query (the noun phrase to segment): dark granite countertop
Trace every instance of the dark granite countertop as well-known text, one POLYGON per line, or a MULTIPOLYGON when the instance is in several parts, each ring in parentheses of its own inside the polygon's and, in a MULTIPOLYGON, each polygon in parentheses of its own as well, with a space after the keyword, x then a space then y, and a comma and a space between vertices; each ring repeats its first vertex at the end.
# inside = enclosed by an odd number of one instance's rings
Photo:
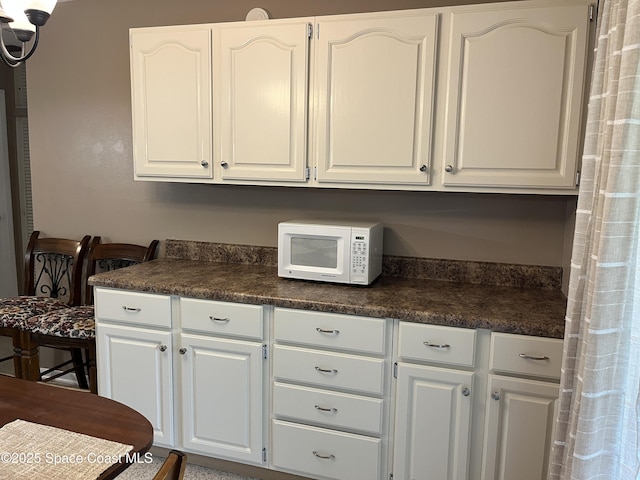
POLYGON ((520 287, 437 280, 426 278, 409 278, 384 274, 369 286, 350 286, 279 278, 274 265, 239 264, 178 258, 163 258, 119 270, 97 274, 90 279, 90 284, 97 286, 232 302, 269 305, 327 312, 361 315, 467 328, 481 328, 501 332, 559 338, 563 337, 566 299, 559 289, 520 287))

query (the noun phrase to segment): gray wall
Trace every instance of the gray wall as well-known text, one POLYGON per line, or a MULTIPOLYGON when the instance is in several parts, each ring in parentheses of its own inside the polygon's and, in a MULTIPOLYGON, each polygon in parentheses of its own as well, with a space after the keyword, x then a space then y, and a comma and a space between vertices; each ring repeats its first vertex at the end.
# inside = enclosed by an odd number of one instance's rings
MULTIPOLYGON (((244 0, 229 2, 209 0, 76 0, 58 4, 49 23, 43 28, 39 48, 27 64, 35 227, 48 236, 78 237, 84 234, 102 235, 106 241, 149 242, 153 237, 276 246, 276 222, 296 217, 320 217, 377 219, 385 223, 385 254, 545 265, 567 265, 569 255, 572 215, 576 200, 571 197, 303 189, 298 188, 223 186, 138 182, 133 181, 128 41, 129 27, 243 20, 249 9, 258 6, 268 9, 274 18, 437 6, 436 2, 425 0, 322 0, 265 0, 257 3, 244 0)), ((457 2, 438 1, 441 6, 457 2)))

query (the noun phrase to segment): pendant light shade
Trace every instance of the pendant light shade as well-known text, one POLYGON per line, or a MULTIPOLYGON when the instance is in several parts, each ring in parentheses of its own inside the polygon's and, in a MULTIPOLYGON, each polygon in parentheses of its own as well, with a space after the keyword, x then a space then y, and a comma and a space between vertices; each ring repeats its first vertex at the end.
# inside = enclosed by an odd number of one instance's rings
POLYGON ((0 0, 0 26, 4 35, 0 35, 0 53, 4 62, 13 68, 30 57, 35 51, 39 38, 39 28, 45 25, 55 7, 57 0, 0 0), (9 44, 14 44, 13 38, 18 42, 17 48, 22 52, 17 57, 10 53, 5 43, 5 33, 10 39, 9 44), (27 52, 25 46, 36 35, 27 52))

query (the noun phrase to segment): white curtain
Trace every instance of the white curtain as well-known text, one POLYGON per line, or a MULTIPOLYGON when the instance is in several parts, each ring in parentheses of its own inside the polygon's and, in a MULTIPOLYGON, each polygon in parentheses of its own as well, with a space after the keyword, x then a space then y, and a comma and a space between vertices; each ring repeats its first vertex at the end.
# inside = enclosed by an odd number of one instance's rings
POLYGON ((569 288, 559 409, 550 464, 550 479, 591 479, 640 480, 639 420, 640 416, 640 261, 639 239, 640 179, 640 0, 600 0, 596 47, 576 223, 569 288))

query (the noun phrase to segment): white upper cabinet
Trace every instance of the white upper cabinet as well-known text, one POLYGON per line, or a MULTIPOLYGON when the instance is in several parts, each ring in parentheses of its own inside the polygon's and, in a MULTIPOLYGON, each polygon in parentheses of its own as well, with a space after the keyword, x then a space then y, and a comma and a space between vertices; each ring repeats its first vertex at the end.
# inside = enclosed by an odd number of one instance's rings
POLYGON ((199 25, 131 29, 130 37, 135 178, 140 180, 367 189, 523 193, 577 194, 576 177, 579 170, 591 39, 595 22, 590 22, 590 0, 533 0, 423 9, 199 25))
POLYGON ((132 29, 130 33, 130 53, 134 163, 135 178, 148 180, 172 178, 178 180, 212 178, 211 146, 212 130, 211 101, 211 33, 209 28, 179 27, 132 29))
POLYGON ((586 84, 587 47, 589 32, 589 4, 568 1, 564 5, 548 3, 543 7, 527 2, 492 5, 452 11, 448 36, 446 109, 444 152, 442 160, 442 184, 446 186, 501 187, 575 189, 580 150, 581 115, 586 84))
POLYGON ((390 14, 321 17, 317 26, 315 84, 315 131, 317 135, 314 147, 318 183, 400 185, 429 185, 431 169, 431 143, 437 24, 438 15, 421 10, 408 13, 394 12, 390 14))
POLYGON ((309 33, 312 19, 282 20, 214 25, 215 114, 220 133, 219 156, 220 178, 226 181, 274 182, 306 182, 307 146, 309 33))

